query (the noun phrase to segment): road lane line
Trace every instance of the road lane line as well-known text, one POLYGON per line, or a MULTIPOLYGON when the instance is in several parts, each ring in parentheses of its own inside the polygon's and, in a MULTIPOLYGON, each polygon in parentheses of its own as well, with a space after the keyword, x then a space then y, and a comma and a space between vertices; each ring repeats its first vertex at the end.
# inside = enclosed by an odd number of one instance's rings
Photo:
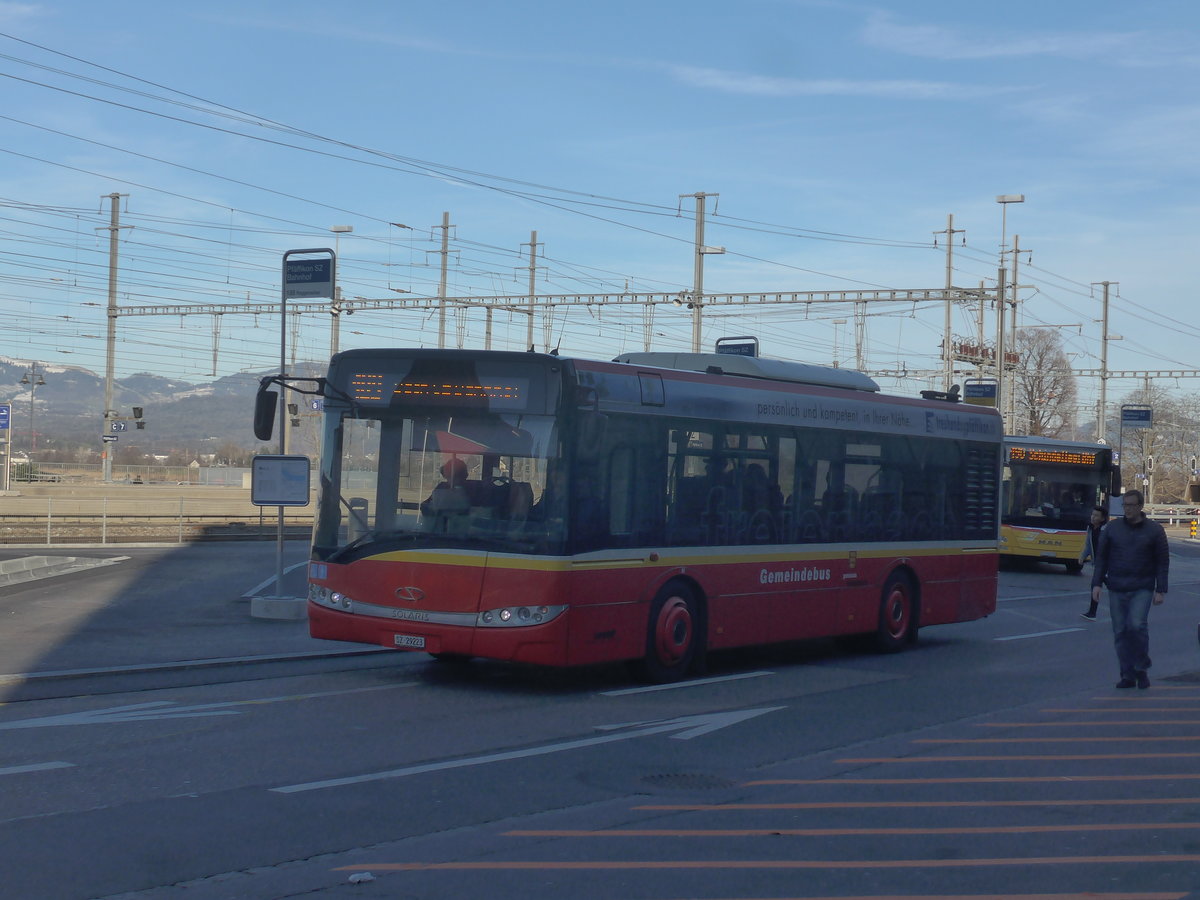
POLYGON ((673 719, 596 727, 609 733, 516 750, 489 753, 478 756, 420 764, 384 771, 270 788, 271 792, 291 794, 430 773, 548 755, 561 752, 593 747, 636 738, 677 732, 671 736, 675 739, 688 740, 785 707, 762 707, 751 709, 677 717, 673 719))
MULTIPOLYGON (((1155 725, 1159 726, 1200 724, 1200 719, 1178 719, 1174 720, 1135 720, 1040 722, 1012 722, 976 723, 974 727, 989 728, 1025 728, 1098 726, 1102 727, 1121 726, 1134 726, 1155 725)), ((1159 740, 1157 736, 1153 738, 1140 738, 1144 740, 1159 740)))
MULTIPOLYGON (((1196 751, 1175 753, 1086 754, 1053 754, 989 756, 985 755, 933 756, 883 758, 843 758, 835 761, 839 763, 850 764, 925 763, 930 762, 964 762, 1051 761, 1133 760, 1150 759, 1193 759, 1200 756, 1196 751)), ((757 781, 746 783, 750 785, 777 783, 770 781, 757 781)))
POLYGON ((1193 805, 1200 805, 1200 797, 1180 798, 1166 798, 998 800, 960 801, 867 801, 772 803, 689 804, 652 804, 633 806, 633 810, 710 812, 839 809, 914 809, 1024 807, 1067 806, 1193 805))
POLYGON ((896 785, 1033 783, 1121 782, 1171 780, 1191 780, 1200 779, 1200 773, 1183 774, 1082 775, 1034 776, 999 776, 920 778, 847 778, 809 779, 782 779, 764 782, 748 782, 747 785, 896 785))
POLYGON ((1040 632, 1015 635, 993 638, 993 641, 1000 642, 1029 639, 1088 630, 1080 627, 1070 627, 1061 629, 1051 630, 1040 632))
MULTIPOLYGON (((416 863, 389 863, 367 862, 350 866, 337 867, 332 871, 468 871, 593 870, 743 870, 792 869, 827 870, 963 868, 1050 865, 1147 864, 1157 866, 1166 863, 1200 863, 1199 854, 1164 854, 1160 855, 1135 855, 953 859, 851 860, 676 860, 654 861, 515 861, 416 863)), ((1167 896, 1186 897, 1186 893, 1167 896)))
POLYGON ((20 774, 74 767, 73 763, 58 761, 49 762, 5 767, 0 767, 0 776, 20 774))
POLYGON ((339 690, 181 706, 172 701, 151 701, 114 707, 84 710, 53 716, 38 717, 0 722, 0 731, 8 730, 105 724, 106 725, 173 719, 237 715, 241 707, 307 700, 417 686, 414 682, 339 690))
MULTIPOLYGON (((1055 737, 1044 737, 1020 738, 973 738, 951 739, 913 739, 912 743, 923 744, 1001 744, 1024 743, 1085 743, 1089 744, 1103 742, 1126 742, 1135 741, 1143 744, 1149 739, 1144 736, 1109 736, 1055 737)), ((1156 735, 1152 740, 1157 743, 1172 741, 1185 741, 1189 742, 1200 741, 1200 736, 1172 736, 1156 735)))
POLYGON ((1163 822, 1159 823, 1084 823, 1075 824, 953 827, 801 828, 725 829, 618 829, 596 830, 513 830, 502 832, 502 836, 547 838, 592 837, 721 837, 796 836, 819 837, 854 836, 879 836, 1023 834, 1036 833, 1134 831, 1145 830, 1177 830, 1200 829, 1200 822, 1163 822))

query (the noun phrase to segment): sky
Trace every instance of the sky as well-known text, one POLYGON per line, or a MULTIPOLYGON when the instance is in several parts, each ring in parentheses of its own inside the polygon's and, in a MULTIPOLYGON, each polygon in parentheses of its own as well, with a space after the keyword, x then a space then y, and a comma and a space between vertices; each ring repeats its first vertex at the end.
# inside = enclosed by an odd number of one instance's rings
MULTIPOLYGON (((326 359, 332 347, 331 317, 322 310, 295 315, 282 336, 278 313, 212 315, 203 308, 279 303, 281 260, 289 249, 336 248, 342 297, 358 310, 340 318, 338 347, 439 345, 439 314, 428 298, 524 297, 532 274, 538 295, 603 300, 561 302, 535 315, 534 344, 593 359, 641 349, 688 351, 695 316, 671 301, 695 290, 697 193, 703 195, 704 246, 704 294, 942 289, 947 283, 947 230, 953 217, 952 285, 994 287, 1003 243, 1008 273, 1017 254, 1019 327, 1055 327, 1076 370, 1101 367, 1102 282, 1109 282, 1108 368, 1124 372, 1195 369, 1200 332, 1191 263, 1200 247, 1196 148, 1200 143, 1200 10, 1194 2, 1013 1, 1003 4, 775 0, 570 3, 461 1, 453 5, 374 0, 334 5, 312 2, 0 2, 0 305, 6 325, 0 356, 105 371, 112 199, 119 194, 115 375, 149 372, 197 382, 237 372, 278 370, 281 336, 298 359, 326 359), (623 294, 656 294, 657 304, 617 302, 623 294), (385 298, 405 308, 366 309, 385 298)), ((757 335, 764 356, 866 368, 890 391, 941 386, 945 304, 907 296, 891 301, 706 304, 700 324, 704 349, 722 336, 757 335)), ((530 317, 511 300, 450 309, 444 320, 445 345, 526 350, 530 317)), ((954 304, 954 340, 977 336, 979 307, 954 304)), ((1080 377, 1081 418, 1093 415, 1098 378, 1080 377)), ((1109 381, 1110 404, 1142 384, 1135 376, 1109 381)), ((1157 385, 1191 394, 1200 380, 1170 377, 1157 385)), ((985 342, 994 340, 995 312, 984 310, 985 342)))

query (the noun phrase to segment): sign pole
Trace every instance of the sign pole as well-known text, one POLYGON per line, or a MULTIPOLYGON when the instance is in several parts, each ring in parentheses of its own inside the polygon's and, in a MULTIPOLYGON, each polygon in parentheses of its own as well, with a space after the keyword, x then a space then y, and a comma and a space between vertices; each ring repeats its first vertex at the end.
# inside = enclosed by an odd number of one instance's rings
POLYGON ((0 491, 6 492, 10 490, 11 468, 11 404, 0 404, 0 462, 4 466, 0 476, 0 491))
MULTIPOLYGON (((280 365, 280 383, 278 416, 279 428, 278 453, 282 458, 287 452, 287 430, 290 424, 287 414, 287 392, 285 383, 287 366, 287 299, 292 298, 333 298, 336 281, 336 252, 330 248, 312 248, 286 251, 283 255, 281 286, 280 365), (292 256, 327 254, 327 259, 311 259, 292 261, 292 256)), ((275 598, 283 600, 285 518, 285 505, 277 507, 276 567, 275 598)))

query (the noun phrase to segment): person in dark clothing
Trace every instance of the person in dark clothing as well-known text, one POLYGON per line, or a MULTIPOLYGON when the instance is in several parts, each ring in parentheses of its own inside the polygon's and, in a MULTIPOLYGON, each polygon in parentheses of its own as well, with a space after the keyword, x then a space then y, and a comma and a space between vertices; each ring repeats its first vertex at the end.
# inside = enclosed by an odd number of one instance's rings
POLYGON ((1151 605, 1162 605, 1168 590, 1169 551, 1165 531, 1161 525, 1146 518, 1142 493, 1136 490, 1127 492, 1122 496, 1123 518, 1114 519, 1101 531, 1092 580, 1092 600, 1098 603, 1102 586, 1107 586, 1115 647, 1120 669, 1120 678, 1115 687, 1147 689, 1150 685, 1147 670, 1151 664, 1149 654, 1148 617, 1151 605))
MULTIPOLYGON (((1082 565, 1090 559, 1095 565, 1096 554, 1102 529, 1107 524, 1109 516, 1108 512, 1104 507, 1098 506, 1091 511, 1089 526, 1085 534, 1085 546, 1079 557, 1078 562, 1080 567, 1077 573, 1082 573, 1082 565)), ((1087 612, 1081 615, 1085 620, 1093 621, 1097 618, 1098 602, 1093 595, 1087 612)))
POLYGON ((437 513, 464 513, 477 502, 476 496, 478 484, 468 483, 468 467, 464 461, 456 457, 451 457, 438 469, 444 480, 435 486, 430 496, 420 504, 420 509, 423 514, 430 515, 437 513))

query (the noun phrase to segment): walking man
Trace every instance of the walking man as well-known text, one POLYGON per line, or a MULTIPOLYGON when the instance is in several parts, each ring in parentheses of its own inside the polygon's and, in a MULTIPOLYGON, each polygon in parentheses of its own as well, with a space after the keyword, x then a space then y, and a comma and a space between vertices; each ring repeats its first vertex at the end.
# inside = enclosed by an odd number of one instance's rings
POLYGON ((1149 606, 1163 604, 1168 588, 1169 551, 1165 531, 1161 525, 1145 518, 1143 493, 1133 489, 1122 495, 1123 518, 1114 518, 1101 532, 1096 554, 1092 584, 1092 601, 1098 603, 1102 585, 1107 585, 1115 647, 1120 669, 1120 678, 1115 687, 1147 689, 1150 685, 1146 669, 1150 668, 1148 625, 1149 606))

